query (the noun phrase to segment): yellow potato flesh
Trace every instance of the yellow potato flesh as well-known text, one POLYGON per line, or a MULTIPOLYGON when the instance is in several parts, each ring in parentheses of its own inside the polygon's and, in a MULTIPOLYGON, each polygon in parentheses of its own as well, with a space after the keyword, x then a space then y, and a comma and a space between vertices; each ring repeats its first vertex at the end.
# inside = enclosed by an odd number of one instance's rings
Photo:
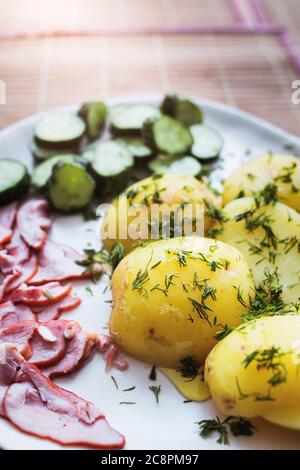
POLYGON ((252 321, 234 331, 225 338, 211 351, 206 360, 205 367, 205 379, 217 408, 226 415, 250 417, 262 416, 269 420, 285 426, 300 429, 300 404, 299 400, 300 388, 300 316, 289 315, 287 316, 267 317, 252 321), (244 360, 256 351, 262 353, 273 348, 277 348, 278 353, 270 364, 278 364, 274 368, 265 366, 253 359, 246 368, 244 360), (278 369, 283 378, 282 382, 272 387, 269 382, 278 369))
POLYGON ((277 248, 264 246, 261 253, 253 253, 253 249, 260 247, 266 233, 262 226, 251 231, 247 229, 245 220, 235 221, 238 216, 256 207, 255 202, 253 198, 248 197, 246 198, 236 199, 225 206, 224 212, 228 219, 224 224, 222 233, 218 234, 218 239, 231 244, 240 250, 244 255, 253 273, 253 277, 257 283, 261 282, 265 277, 266 268, 272 273, 276 269, 278 270, 279 282, 283 287, 283 291, 282 298, 286 304, 298 302, 300 297, 300 254, 299 250, 300 236, 300 216, 296 211, 281 203, 271 204, 256 209, 251 219, 267 216, 269 220, 268 225, 274 233, 277 243, 277 248), (276 253, 275 259, 269 254, 273 252, 276 253), (293 239, 295 242, 294 246, 291 246, 293 239))
POLYGON ((255 159, 251 160, 242 166, 236 169, 227 179, 224 184, 223 201, 225 205, 230 201, 239 197, 242 191, 242 196, 251 196, 254 191, 260 191, 264 189, 267 184, 276 184, 278 190, 279 200, 285 204, 300 212, 300 160, 296 157, 288 155, 264 155, 255 159))
MULTIPOLYGON (((151 237, 147 227, 146 237, 139 233, 140 225, 139 217, 135 214, 131 214, 131 211, 141 207, 146 209, 146 217, 150 215, 151 205, 156 204, 165 204, 166 208, 161 211, 163 212, 175 205, 192 204, 192 208, 193 214, 196 214, 196 204, 203 204, 204 200, 209 205, 213 205, 216 207, 221 207, 221 199, 215 195, 206 183, 190 176, 170 175, 165 175, 158 178, 149 177, 134 184, 125 191, 120 199, 116 199, 105 217, 102 227, 102 236, 104 247, 110 249, 117 240, 121 242, 127 254, 138 243, 149 241, 151 237), (130 225, 136 224, 137 230, 137 237, 133 239, 129 237, 126 238, 120 237, 120 228, 130 225), (108 237, 104 236, 110 226, 115 226, 116 230, 113 236, 108 237)), ((205 221, 206 227, 210 227, 213 223, 208 217, 205 221)), ((203 233, 196 233, 202 237, 203 233)))
POLYGON ((163 367, 177 367, 182 359, 192 355, 198 360, 203 361, 216 342, 212 337, 226 325, 234 327, 240 324, 242 315, 247 309, 249 297, 253 291, 253 282, 249 274, 249 268, 240 252, 233 247, 213 240, 199 237, 184 237, 154 242, 134 250, 121 261, 114 273, 112 279, 113 309, 109 324, 112 337, 124 352, 140 360, 163 367), (208 295, 206 299, 202 296, 205 283, 207 288, 215 289, 215 299, 208 295), (238 300, 238 291, 243 297, 246 307, 238 300), (216 261, 220 266, 213 271, 212 267, 216 261), (199 313, 196 307, 204 301, 199 313), (204 256, 207 262, 200 259, 200 255, 204 256), (137 283, 144 276, 145 282, 137 283), (183 258, 179 263, 179 254, 183 258))

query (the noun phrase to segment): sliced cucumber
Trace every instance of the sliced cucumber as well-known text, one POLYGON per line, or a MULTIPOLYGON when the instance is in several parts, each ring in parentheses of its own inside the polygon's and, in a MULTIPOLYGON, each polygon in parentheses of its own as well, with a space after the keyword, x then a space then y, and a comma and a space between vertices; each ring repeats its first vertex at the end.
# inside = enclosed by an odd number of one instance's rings
POLYGON ((139 105, 127 105, 126 108, 120 109, 119 112, 115 112, 112 114, 111 123, 112 132, 117 135, 134 135, 140 133, 145 122, 150 119, 155 119, 161 114, 156 106, 137 104, 139 105))
POLYGON ((127 109, 128 108, 128 104, 120 104, 112 106, 109 110, 109 118, 111 124, 112 122, 119 113, 127 109))
POLYGON ((95 153, 95 149, 93 148, 88 148, 84 150, 81 155, 83 159, 87 160, 90 164, 93 161, 95 153))
POLYGON ((121 191, 127 184, 127 173, 132 167, 134 163, 134 160, 132 155, 128 149, 122 142, 109 140, 111 141, 102 142, 96 146, 94 157, 91 165, 95 175, 99 183, 99 192, 106 195, 111 195, 121 191))
POLYGON ((78 146, 85 131, 85 124, 83 120, 75 114, 63 111, 52 111, 44 116, 37 125, 35 131, 35 140, 37 144, 48 148, 57 149, 74 147, 78 146))
POLYGON ((84 159, 74 154, 68 154, 66 155, 57 155, 49 159, 35 167, 32 174, 31 181, 33 186, 37 189, 41 190, 45 188, 51 176, 53 168, 56 164, 60 162, 65 163, 71 163, 75 162, 79 163, 84 164, 84 159))
POLYGON ((81 209, 87 206, 92 200, 95 190, 96 184, 93 178, 90 176, 82 165, 74 162, 69 162, 69 163, 60 161, 53 167, 51 177, 48 183, 48 196, 51 203, 55 209, 65 212, 73 212, 81 209))
POLYGON ((33 141, 29 144, 29 148, 33 156, 38 160, 43 161, 53 157, 53 156, 62 155, 73 153, 75 149, 67 149, 63 150, 51 149, 43 147, 39 145, 37 145, 35 141, 33 141))
POLYGON ((146 143, 152 148, 159 152, 171 155, 180 155, 188 153, 193 143, 193 138, 188 128, 178 121, 168 116, 163 115, 153 122, 149 121, 144 124, 143 135, 146 143))
POLYGON ((160 175, 167 174, 177 174, 185 176, 196 176, 200 173, 201 169, 201 165, 199 161, 194 158, 190 156, 178 157, 163 156, 158 157, 157 159, 149 163, 149 168, 154 172, 152 173, 160 175))
POLYGON ((194 144, 192 146, 191 151, 194 156, 201 160, 206 160, 215 158, 219 156, 223 147, 224 142, 222 136, 218 132, 211 128, 204 125, 195 125, 190 128, 194 140, 194 144))
POLYGON ((118 141, 113 141, 112 140, 108 141, 99 143, 95 149, 94 158, 92 162, 92 167, 96 174, 102 177, 109 177, 119 175, 133 166, 134 161, 132 155, 126 146, 122 143, 118 141))
POLYGON ((132 155, 136 158, 141 159, 145 159, 152 156, 153 153, 150 147, 147 146, 142 139, 138 138, 127 138, 125 137, 119 140, 124 143, 127 147, 132 155))
POLYGON ((161 105, 161 109, 162 113, 169 115, 180 121, 183 125, 190 126, 194 124, 201 123, 203 119, 203 112, 201 108, 196 104, 189 100, 180 98, 175 95, 166 95, 161 105))
POLYGON ((30 180, 28 172, 25 166, 19 161, 12 159, 4 158, 0 158, 0 205, 3 205, 13 201, 23 196, 28 191, 29 185, 30 180))
POLYGON ((107 113, 107 109, 105 103, 98 101, 92 102, 84 103, 79 110, 78 114, 82 119, 85 123, 86 127, 86 133, 89 139, 93 140, 99 137, 104 129, 107 113))

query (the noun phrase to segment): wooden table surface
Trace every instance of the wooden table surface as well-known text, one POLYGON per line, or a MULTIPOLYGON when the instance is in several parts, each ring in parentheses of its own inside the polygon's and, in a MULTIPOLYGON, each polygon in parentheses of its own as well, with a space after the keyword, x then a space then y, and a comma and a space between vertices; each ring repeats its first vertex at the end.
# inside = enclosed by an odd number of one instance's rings
MULTIPOLYGON (((238 23, 231 1, 223 0, 6 0, 0 0, 0 80, 6 84, 6 104, 0 104, 0 128, 28 115, 57 106, 92 99, 105 99, 110 97, 172 91, 227 103, 241 108, 265 119, 295 134, 300 136, 300 105, 291 103, 292 82, 300 77, 276 35, 258 34, 183 33, 167 34, 163 28, 187 28, 207 26, 232 26, 238 23), (47 33, 42 37, 14 38, 3 36, 22 32, 33 34, 39 32, 47 33), (82 36, 73 33, 83 31, 102 30, 102 34, 82 36), (53 31, 73 32, 70 36, 52 37, 53 31), (144 28, 160 28, 152 34, 145 34, 144 28), (107 30, 110 34, 103 34, 103 30, 107 30)), ((300 13, 299 0, 260 0, 271 22, 287 26, 296 44, 300 45, 300 13)), ((254 21, 253 13, 247 0, 237 0, 249 25, 254 21)))

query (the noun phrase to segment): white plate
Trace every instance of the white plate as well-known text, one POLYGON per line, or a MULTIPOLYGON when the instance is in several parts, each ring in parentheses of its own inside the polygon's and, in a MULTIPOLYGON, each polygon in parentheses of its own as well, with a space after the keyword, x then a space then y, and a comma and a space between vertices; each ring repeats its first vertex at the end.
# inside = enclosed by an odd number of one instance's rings
MULTIPOLYGON (((211 400, 201 403, 183 403, 184 399, 166 379, 159 372, 157 383, 162 385, 159 405, 156 405, 154 396, 148 388, 151 383, 148 378, 150 367, 129 358, 129 371, 105 373, 103 358, 97 354, 78 371, 70 376, 56 381, 62 386, 95 403, 105 414, 110 424, 126 436, 126 449, 221 449, 225 447, 217 444, 215 436, 205 439, 198 436, 196 421, 215 417, 217 412, 211 400), (119 405, 120 401, 135 401, 136 405, 119 405), (111 375, 115 377, 119 385, 119 391, 114 385, 111 375), (130 392, 121 391, 134 385, 136 389, 130 392)), ((199 104, 204 108, 206 123, 219 130, 225 139, 225 147, 223 153, 223 168, 218 171, 215 178, 220 181, 235 167, 252 156, 271 151, 279 153, 288 153, 285 148, 286 144, 294 145, 296 154, 300 154, 300 139, 244 112, 216 103, 198 100, 199 104)), ((99 332, 108 332, 105 328, 110 312, 110 304, 104 301, 110 299, 110 292, 102 294, 107 281, 105 276, 97 286, 92 286, 93 298, 85 289, 87 282, 74 283, 75 290, 83 300, 81 306, 75 311, 65 314, 65 318, 78 320, 84 328, 99 332)), ((300 449, 299 433, 275 426, 261 420, 254 420, 258 430, 253 437, 231 438, 231 449, 300 449)), ((95 222, 84 222, 81 215, 57 217, 50 235, 56 241, 66 243, 75 248, 81 250, 90 242, 97 248, 100 244, 95 232, 95 222)), ((0 155, 19 159, 30 167, 32 163, 32 158, 28 150, 28 143, 32 136, 34 126, 41 115, 35 115, 19 122, 0 132, 0 155)), ((31 437, 16 430, 6 420, 0 419, 0 446, 7 449, 64 449, 49 441, 31 437)), ((110 105, 129 102, 139 102, 158 103, 160 97, 146 97, 109 101, 110 105)), ((75 105, 66 109, 76 109, 75 105)))

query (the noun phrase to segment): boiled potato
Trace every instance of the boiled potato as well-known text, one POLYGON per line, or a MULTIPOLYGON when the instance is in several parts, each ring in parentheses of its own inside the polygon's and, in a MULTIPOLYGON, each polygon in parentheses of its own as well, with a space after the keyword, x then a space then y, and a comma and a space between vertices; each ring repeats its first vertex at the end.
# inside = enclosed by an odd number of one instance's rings
POLYGON ((234 327, 240 324, 242 315, 247 309, 249 298, 253 292, 253 284, 246 261, 237 249, 221 242, 199 237, 183 237, 149 243, 134 250, 122 260, 114 272, 112 280, 113 309, 110 320, 110 331, 114 341, 123 351, 140 360, 163 367, 176 367, 182 359, 192 356, 202 362, 215 343, 214 335, 226 325, 234 327))
POLYGON ((232 201, 224 207, 224 213, 228 220, 223 225, 223 231, 217 236, 221 241, 232 244, 244 254, 253 273, 254 280, 259 284, 266 278, 267 273, 272 274, 276 272, 276 282, 282 286, 282 298, 285 303, 297 303, 300 299, 300 214, 286 205, 279 203, 257 206, 253 198, 247 197, 232 201))
POLYGON ((277 155, 267 154, 250 161, 235 170, 227 179, 224 184, 223 200, 225 204, 234 199, 244 196, 251 196, 254 192, 263 190, 267 185, 271 184, 276 185, 278 193, 279 200, 289 206, 300 212, 300 161, 297 157, 286 155, 277 155))
POLYGON ((300 430, 300 376, 299 372, 300 360, 300 315, 280 316, 266 317, 252 321, 239 327, 217 344, 207 357, 205 367, 205 380, 209 387, 213 399, 218 409, 226 415, 249 417, 261 416, 275 423, 300 430))
MULTIPOLYGON (((203 205, 204 199, 209 206, 221 207, 221 199, 217 197, 204 181, 200 181, 191 176, 169 175, 149 177, 130 186, 119 198, 114 201, 112 206, 109 210, 102 226, 102 237, 105 248, 110 249, 117 240, 121 242, 127 254, 134 245, 147 241, 154 238, 150 233, 149 216, 152 209, 152 227, 159 226, 161 218, 158 214, 153 213, 153 205, 160 205, 162 214, 166 216, 169 211, 176 210, 175 206, 181 206, 190 203, 193 217, 198 219, 203 218, 199 211, 199 204, 203 205), (131 233, 128 237, 127 230, 131 225, 131 233)), ((212 219, 208 217, 204 219, 206 227, 212 226, 212 219)), ((170 237, 158 235, 155 239, 170 237)), ((197 235, 204 235, 197 232, 197 235)), ((202 231, 204 226, 202 222, 202 231)), ((172 237, 172 231, 169 236, 172 237)))

